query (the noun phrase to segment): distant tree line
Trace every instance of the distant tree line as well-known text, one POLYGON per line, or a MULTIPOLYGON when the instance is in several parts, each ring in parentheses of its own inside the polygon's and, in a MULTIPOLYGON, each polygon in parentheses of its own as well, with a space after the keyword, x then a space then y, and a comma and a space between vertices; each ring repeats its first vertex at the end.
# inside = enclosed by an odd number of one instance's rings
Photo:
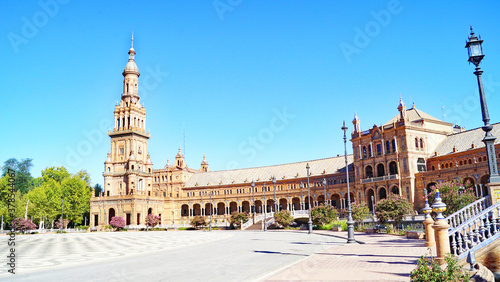
MULTIPOLYGON (((0 180, 0 216, 4 216, 5 228, 8 228, 13 219, 21 217, 33 218, 33 222, 38 225, 45 217, 45 224, 46 228, 50 228, 54 223, 58 221, 61 215, 61 206, 63 206, 63 218, 69 220, 71 226, 84 225, 84 216, 89 220, 90 202, 92 190, 90 175, 84 169, 75 174, 69 173, 65 167, 50 167, 43 170, 40 177, 35 178, 31 175, 30 170, 33 166, 32 159, 23 159, 20 161, 14 158, 6 160, 1 168, 2 172, 0 180), (14 184, 14 191, 9 184, 9 172, 15 171, 14 184), (9 200, 15 199, 13 205, 16 208, 14 214, 8 211, 9 200), (27 213, 26 210, 26 204, 28 204, 27 213)), ((96 194, 102 191, 101 185, 96 184, 96 194)))

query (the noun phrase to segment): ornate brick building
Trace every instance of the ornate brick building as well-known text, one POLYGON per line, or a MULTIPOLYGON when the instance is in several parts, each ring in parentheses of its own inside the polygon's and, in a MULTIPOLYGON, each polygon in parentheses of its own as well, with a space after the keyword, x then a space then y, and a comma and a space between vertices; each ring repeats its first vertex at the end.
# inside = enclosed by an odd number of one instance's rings
MULTIPOLYGON (((130 226, 146 224, 146 214, 160 215, 162 226, 186 224, 195 215, 211 216, 217 224, 226 224, 230 214, 235 211, 250 211, 253 204, 258 214, 264 210, 298 210, 307 209, 309 200, 313 206, 325 203, 340 209, 345 208, 347 199, 346 168, 343 156, 272 166, 221 171, 210 171, 208 162, 204 156, 199 169, 188 168, 180 148, 172 165, 168 163, 161 169, 154 169, 147 147, 150 134, 146 132, 146 110, 140 103, 138 88, 140 74, 135 61, 135 51, 132 45, 129 51, 129 60, 123 72, 124 79, 121 100, 114 108, 115 127, 109 133, 111 140, 111 149, 104 164, 104 192, 90 200, 91 226, 108 224, 112 216, 122 216, 130 226), (307 185, 309 180, 311 196, 308 200, 307 185), (306 164, 311 167, 307 178, 306 164), (254 180, 255 188, 250 185, 254 180)), ((486 183, 488 170, 482 138, 483 134, 480 128, 467 131, 431 116, 413 106, 409 110, 400 99, 397 115, 386 123, 363 131, 359 118, 355 114, 351 139, 354 154, 348 157, 351 200, 366 203, 372 208, 372 196, 375 202, 386 197, 388 193, 398 194, 413 202, 416 210, 423 206, 423 189, 446 180, 470 180, 473 184, 486 183)), ((495 123, 492 133, 497 137, 500 133, 500 125, 495 123)), ((479 189, 478 194, 487 193, 487 189, 479 189)))

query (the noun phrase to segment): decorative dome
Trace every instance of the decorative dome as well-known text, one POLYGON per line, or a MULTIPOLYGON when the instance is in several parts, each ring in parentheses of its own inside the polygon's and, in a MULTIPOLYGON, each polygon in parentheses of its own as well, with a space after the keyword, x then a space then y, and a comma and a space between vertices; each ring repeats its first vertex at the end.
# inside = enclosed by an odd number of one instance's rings
POLYGON ((139 75, 139 71, 137 66, 135 62, 135 55, 136 53, 134 48, 133 47, 133 36, 132 34, 131 44, 131 48, 130 48, 128 53, 129 55, 129 60, 124 70, 123 74, 130 73, 130 72, 135 73, 138 75, 139 75))
POLYGON ((403 101, 401 95, 400 97, 400 101, 398 107, 398 108, 402 108, 406 106, 405 105, 403 101))
POLYGON ((357 115, 356 110, 355 113, 354 117, 353 122, 355 121, 359 121, 359 119, 357 115))
POLYGON ((178 154, 177 153, 176 158, 183 158, 184 156, 181 151, 181 147, 179 145, 178 154))
POLYGON ((202 160, 201 165, 208 165, 208 163, 204 154, 203 158, 203 162, 202 160))
POLYGON ((135 62, 135 60, 129 60, 125 67, 124 72, 139 72, 138 68, 135 62))

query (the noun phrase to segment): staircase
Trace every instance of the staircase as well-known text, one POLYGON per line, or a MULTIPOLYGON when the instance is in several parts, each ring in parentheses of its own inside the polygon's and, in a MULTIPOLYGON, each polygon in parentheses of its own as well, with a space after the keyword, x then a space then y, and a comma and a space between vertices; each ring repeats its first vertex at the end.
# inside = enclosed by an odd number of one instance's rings
POLYGON ((450 226, 449 233, 451 253, 457 256, 460 261, 467 256, 469 252, 476 252, 492 243, 500 237, 500 201, 492 206, 490 196, 486 196, 472 203, 451 215, 445 218, 450 226))
POLYGON ((266 226, 268 227, 275 222, 274 219, 274 213, 272 212, 270 213, 266 213, 266 215, 264 216, 264 214, 260 214, 255 217, 255 224, 253 224, 253 219, 251 218, 246 222, 242 225, 241 230, 262 230, 262 220, 264 220, 264 217, 266 218, 266 226))

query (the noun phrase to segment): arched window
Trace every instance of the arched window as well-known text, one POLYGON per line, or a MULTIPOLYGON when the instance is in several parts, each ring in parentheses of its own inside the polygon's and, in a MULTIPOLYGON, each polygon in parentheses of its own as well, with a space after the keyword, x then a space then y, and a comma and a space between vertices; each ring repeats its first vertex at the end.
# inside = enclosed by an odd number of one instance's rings
POLYGON ((372 165, 371 167, 370 165, 366 167, 365 170, 365 174, 366 178, 372 178, 373 176, 373 170, 372 165))
POLYGON ((415 148, 419 149, 417 148, 419 148, 418 138, 415 138, 415 148))
POLYGON ((389 173, 390 175, 394 175, 398 174, 397 167, 397 165, 395 161, 393 161, 389 163, 389 173))
POLYGON ((380 177, 384 176, 385 174, 385 169, 384 164, 381 163, 377 165, 377 176, 380 177))
POLYGON ((392 151, 395 152, 396 150, 396 142, 394 138, 392 141, 392 151))
POLYGON ((379 199, 386 199, 387 197, 387 193, 386 189, 382 187, 381 189, 380 187, 379 194, 379 199))
POLYGON ((460 160, 459 165, 462 166, 463 164, 462 160, 461 162, 460 160))
POLYGON ((417 161, 417 169, 419 172, 423 172, 426 171, 426 164, 424 159, 422 158, 418 158, 417 161))
POLYGON ((398 186, 393 186, 391 189, 391 193, 394 194, 399 195, 399 190, 398 186))
POLYGON ((387 152, 385 153, 390 153, 391 152, 390 141, 386 141, 386 150, 387 152))
POLYGON ((363 158, 366 158, 367 156, 367 150, 366 146, 363 146, 363 158))
POLYGON ((372 157, 372 149, 371 145, 368 145, 368 153, 369 157, 372 157))
POLYGON ((108 166, 107 171, 110 172, 110 167, 109 168, 108 166))
POLYGON ((420 148, 422 148, 423 150, 424 146, 423 140, 421 137, 420 140, 420 148))

